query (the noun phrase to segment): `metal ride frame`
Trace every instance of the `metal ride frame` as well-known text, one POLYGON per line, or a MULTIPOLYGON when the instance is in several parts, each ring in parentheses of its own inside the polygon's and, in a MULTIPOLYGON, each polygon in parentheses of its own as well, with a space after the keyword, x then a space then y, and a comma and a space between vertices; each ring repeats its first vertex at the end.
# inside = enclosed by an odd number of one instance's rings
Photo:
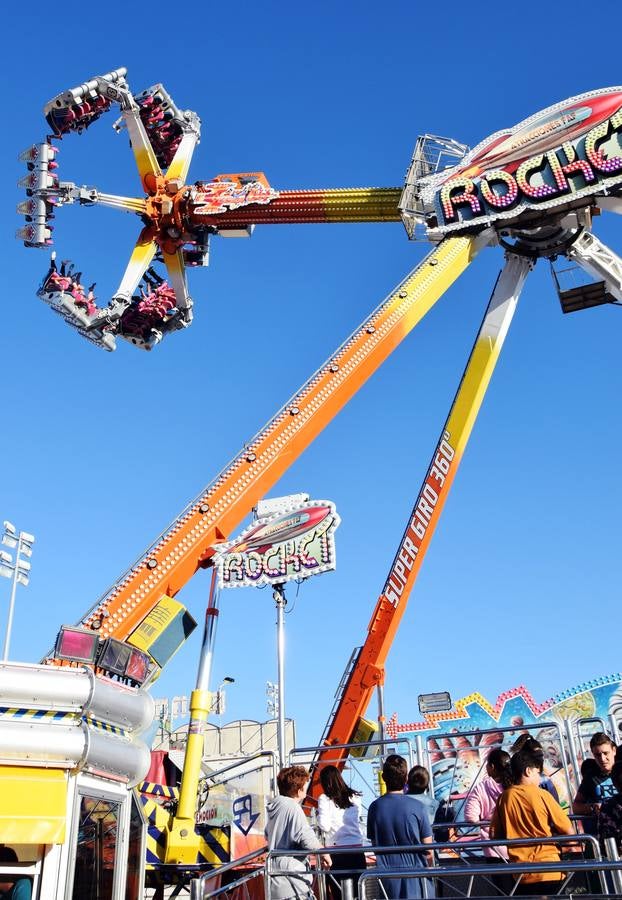
MULTIPOLYGON (((120 286, 108 309, 81 318, 68 300, 63 302, 77 329, 102 344, 111 336, 131 303, 132 296, 156 255, 165 264, 176 299, 177 315, 166 322, 172 331, 190 324, 192 306, 185 279, 186 243, 206 251, 209 234, 249 232, 254 224, 305 221, 396 221, 401 215, 412 238, 424 229, 434 248, 195 499, 84 616, 80 624, 104 637, 130 641, 162 598, 173 598, 199 568, 208 568, 217 548, 486 246, 502 244, 506 249, 505 265, 496 284, 452 406, 382 592, 372 614, 365 643, 355 657, 324 733, 318 763, 336 759, 337 746, 348 743, 376 687, 383 684, 384 664, 494 370, 527 275, 538 258, 568 257, 603 282, 607 302, 622 302, 622 261, 590 232, 592 213, 600 208, 621 212, 622 164, 620 136, 622 125, 622 88, 610 88, 555 105, 509 131, 494 135, 465 156, 466 148, 450 140, 428 136, 419 139, 398 208, 398 189, 274 193, 260 173, 253 173, 260 199, 240 200, 202 216, 197 210, 207 193, 183 184, 200 134, 196 114, 183 113, 179 144, 165 173, 142 122, 139 107, 124 79, 125 70, 117 70, 57 97, 45 110, 73 110, 87 96, 119 103, 146 198, 118 198, 68 183, 52 184, 41 173, 33 198, 39 204, 54 194, 58 202, 103 203, 137 213, 145 223, 120 286), (438 167, 443 154, 461 162, 446 170, 438 167), (576 110, 590 110, 585 126, 576 110)), ((169 827, 166 862, 190 862, 197 839, 192 828, 204 723, 209 705, 204 684, 206 667, 202 657, 197 687, 191 698, 191 719, 179 808, 169 827)), ((27 234, 29 246, 49 243, 43 220, 27 234)), ((210 654, 217 610, 213 604, 204 651, 210 654)), ((243 176, 220 176, 206 186, 219 188, 227 177, 243 187, 243 176)), ((319 793, 316 778, 310 792, 319 793)))
MULTIPOLYGON (((449 852, 459 856, 459 864, 451 867, 441 866, 409 871, 407 877, 446 880, 451 890, 457 878, 467 882, 466 896, 481 896, 472 892, 477 886, 476 878, 485 884, 490 881, 490 876, 514 874, 519 876, 544 869, 529 865, 511 865, 500 860, 497 866, 482 864, 478 854, 486 847, 512 844, 507 841, 462 841, 458 843, 436 843, 407 848, 412 851, 433 849, 437 853, 449 852)), ((206 873, 190 882, 190 900, 212 900, 217 897, 224 897, 232 892, 238 897, 236 889, 259 877, 265 878, 265 895, 269 899, 272 876, 271 861, 284 853, 280 851, 268 853, 264 871, 263 858, 267 848, 263 848, 219 869, 218 874, 230 871, 239 865, 256 867, 243 873, 238 879, 223 887, 208 889, 216 873, 206 873)), ((603 873, 610 870, 618 893, 618 885, 622 884, 622 874, 616 853, 610 852, 610 862, 603 861, 598 843, 592 836, 582 835, 524 840, 521 844, 535 843, 571 844, 582 843, 590 847, 593 858, 587 863, 583 860, 564 863, 563 871, 570 876, 574 873, 583 873, 588 869, 597 873, 600 885, 605 895, 610 891, 603 873)), ((369 889, 377 886, 378 872, 366 871, 358 880, 359 887, 358 896, 372 900, 378 893, 369 889)), ((342 848, 331 848, 330 853, 337 869, 339 855, 350 852, 342 848)), ((320 883, 326 878, 326 873, 316 864, 314 874, 320 883)), ((386 877, 404 877, 404 870, 386 870, 386 877)), ((561 865, 547 864, 550 870, 560 871, 561 865)), ((391 850, 395 848, 370 848, 370 851, 391 850)), ((353 896, 354 892, 349 893, 344 884, 345 896, 353 896)), ((385 897, 384 890, 380 896, 385 897)), ((318 854, 329 852, 325 850, 318 854)))

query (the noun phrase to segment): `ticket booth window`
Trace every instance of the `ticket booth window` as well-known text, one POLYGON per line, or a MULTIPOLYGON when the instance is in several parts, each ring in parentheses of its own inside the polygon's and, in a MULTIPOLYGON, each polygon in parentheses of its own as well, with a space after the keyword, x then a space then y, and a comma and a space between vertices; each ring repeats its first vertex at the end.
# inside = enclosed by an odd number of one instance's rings
POLYGON ((137 792, 133 791, 132 796, 129 821, 129 828, 127 877, 125 893, 125 900, 141 900, 144 894, 145 845, 146 829, 146 823, 138 798, 137 792))
POLYGON ((119 830, 119 819, 122 803, 112 800, 82 795, 80 801, 78 835, 72 896, 73 900, 112 900, 119 830))

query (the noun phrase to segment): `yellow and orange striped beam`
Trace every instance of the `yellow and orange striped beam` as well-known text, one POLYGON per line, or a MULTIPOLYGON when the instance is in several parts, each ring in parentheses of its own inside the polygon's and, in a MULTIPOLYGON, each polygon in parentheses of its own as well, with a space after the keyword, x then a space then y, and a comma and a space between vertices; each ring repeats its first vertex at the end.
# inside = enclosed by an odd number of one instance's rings
POLYGON ((209 224, 219 228, 238 228, 253 224, 329 223, 334 222, 388 222, 401 220, 398 204, 402 193, 402 188, 369 188, 279 191, 278 197, 265 204, 250 204, 209 216, 191 217, 192 225, 209 224))
MULTIPOLYGON (((376 686, 382 682, 385 661, 406 608, 407 603, 458 468, 510 326, 524 282, 532 263, 525 258, 509 255, 494 290, 460 384, 405 531, 382 592, 375 606, 368 628, 366 640, 359 653, 341 700, 327 729, 325 744, 344 744, 350 742, 359 719, 364 715, 376 686)), ((327 749, 319 752, 319 761, 342 760, 343 751, 327 749)), ((317 798, 322 789, 315 776, 309 794, 317 798)))
POLYGON ((152 240, 148 228, 143 228, 135 245, 121 282, 117 290, 117 295, 131 297, 152 261, 158 248, 156 243, 152 240))
POLYGON ((189 506, 151 549, 147 551, 82 620, 83 625, 100 631, 101 637, 129 638, 163 595, 174 596, 214 553, 214 546, 225 539, 399 344, 470 263, 483 244, 473 237, 452 237, 443 241, 423 260, 247 446, 189 506))
POLYGON ((122 116, 127 127, 130 144, 145 193, 150 194, 155 191, 157 180, 163 176, 153 148, 140 118, 138 106, 134 106, 122 110, 122 116))

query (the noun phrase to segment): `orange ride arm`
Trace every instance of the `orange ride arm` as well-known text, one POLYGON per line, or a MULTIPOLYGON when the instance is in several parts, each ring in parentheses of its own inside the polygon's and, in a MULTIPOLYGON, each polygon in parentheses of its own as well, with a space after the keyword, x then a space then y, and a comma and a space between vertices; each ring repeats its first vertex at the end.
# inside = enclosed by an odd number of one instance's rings
MULTIPOLYGON (((344 750, 330 749, 331 744, 349 743, 360 718, 364 715, 374 690, 383 679, 385 661, 406 608, 407 601, 420 569, 426 552, 463 454, 503 345, 531 262, 527 259, 510 254, 498 279, 456 395, 386 581, 371 617, 365 642, 360 650, 340 699, 325 732, 326 749, 318 752, 316 762, 343 761, 344 750)), ((309 795, 317 799, 322 789, 316 776, 310 785, 309 795)))
POLYGON ((189 216, 193 226, 209 224, 221 229, 245 227, 250 224, 263 224, 402 221, 398 205, 402 192, 402 188, 354 188, 350 189, 302 190, 279 191, 279 195, 266 204, 250 204, 208 216, 189 216))
POLYGON ((207 565, 215 546, 227 536, 389 355, 469 264, 484 243, 471 237, 452 237, 445 240, 423 260, 247 446, 187 508, 82 620, 84 626, 99 630, 100 636, 126 640, 163 595, 175 596, 200 567, 207 565))

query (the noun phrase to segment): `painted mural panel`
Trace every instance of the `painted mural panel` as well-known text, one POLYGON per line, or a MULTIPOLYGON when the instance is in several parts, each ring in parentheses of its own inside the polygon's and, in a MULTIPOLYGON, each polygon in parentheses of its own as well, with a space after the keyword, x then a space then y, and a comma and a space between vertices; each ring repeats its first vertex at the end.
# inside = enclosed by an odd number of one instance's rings
POLYGON ((527 732, 542 743, 545 756, 544 775, 552 780, 562 805, 569 806, 580 778, 579 766, 589 751, 589 738, 595 731, 608 731, 617 742, 620 731, 618 723, 622 721, 622 675, 616 674, 596 679, 560 693, 543 703, 537 703, 526 687, 520 686, 505 692, 492 704, 479 693, 473 693, 456 702, 452 711, 427 715, 419 722, 399 723, 396 714, 389 721, 387 729, 389 737, 414 739, 419 738, 425 749, 432 774, 434 793, 438 800, 450 802, 456 819, 460 820, 463 803, 474 784, 485 775, 485 762, 491 747, 500 746, 509 751, 521 733, 527 732))

